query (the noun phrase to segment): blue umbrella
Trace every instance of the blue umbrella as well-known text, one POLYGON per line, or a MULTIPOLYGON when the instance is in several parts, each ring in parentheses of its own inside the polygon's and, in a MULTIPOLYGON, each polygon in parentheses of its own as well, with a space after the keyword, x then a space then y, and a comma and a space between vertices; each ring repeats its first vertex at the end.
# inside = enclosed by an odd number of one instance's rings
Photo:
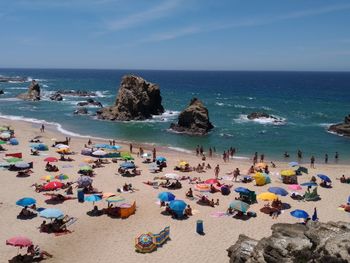
POLYGON ((328 176, 321 174, 316 175, 321 179, 326 182, 331 183, 331 180, 328 176))
POLYGON ((15 138, 11 138, 9 141, 11 145, 18 145, 19 143, 17 139, 15 138))
POLYGON ((159 197, 160 201, 169 202, 175 200, 175 195, 170 192, 162 192, 158 194, 158 199, 159 197))
POLYGON ((112 149, 117 150, 121 148, 121 147, 117 145, 101 144, 97 144, 93 146, 97 148, 112 149))
POLYGON ((16 202, 16 205, 24 207, 26 206, 30 206, 34 204, 36 204, 36 200, 33 198, 29 197, 25 197, 20 199, 16 202))
POLYGON ((136 167, 134 163, 128 162, 123 162, 125 163, 121 163, 120 166, 121 168, 128 169, 132 169, 136 167))
POLYGON ((293 217, 306 219, 307 218, 309 217, 308 213, 306 211, 297 209, 298 210, 291 211, 290 213, 293 217))
POLYGON ((350 205, 350 195, 348 198, 348 202, 350 205))
POLYGON ((30 167, 30 165, 28 163, 21 161, 16 163, 15 162, 15 167, 18 168, 25 169, 30 167))
POLYGON ((288 195, 288 192, 284 189, 280 187, 271 187, 267 189, 269 190, 268 191, 277 195, 286 196, 288 195))
POLYGON ((88 195, 90 196, 86 196, 85 195, 84 200, 88 202, 94 202, 92 203, 99 201, 103 200, 102 199, 102 197, 98 195, 88 195))
POLYGON ((169 206, 172 210, 180 212, 183 212, 187 205, 184 201, 180 200, 174 200, 169 203, 169 206))
POLYGON ((238 193, 249 194, 250 192, 250 190, 246 188, 242 187, 238 187, 233 190, 238 193))
POLYGON ((46 218, 50 219, 63 217, 64 216, 63 212, 59 209, 52 208, 48 208, 44 210, 39 213, 40 216, 46 218))
POLYGON ((166 162, 167 161, 165 157, 160 156, 156 158, 156 161, 162 162, 166 162))
POLYGON ((290 166, 292 167, 299 166, 299 163, 297 162, 290 162, 289 165, 290 166))
POLYGON ((308 186, 306 187, 311 186, 317 186, 317 184, 313 182, 308 182, 300 184, 302 186, 308 186))

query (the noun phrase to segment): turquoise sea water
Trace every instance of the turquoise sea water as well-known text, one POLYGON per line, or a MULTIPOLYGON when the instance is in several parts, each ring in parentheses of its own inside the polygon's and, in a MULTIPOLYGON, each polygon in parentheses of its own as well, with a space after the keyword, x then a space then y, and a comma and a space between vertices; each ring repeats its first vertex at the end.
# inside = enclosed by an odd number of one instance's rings
MULTIPOLYGON (((326 129, 329 124, 341 122, 350 111, 350 73, 304 72, 237 72, 173 71, 102 70, 12 69, 0 69, 0 75, 11 76, 25 76, 38 80, 42 88, 44 97, 41 102, 26 102, 15 99, 16 95, 25 91, 29 83, 0 83, 0 87, 6 94, 0 96, 0 115, 9 117, 18 116, 25 118, 32 118, 60 124, 64 130, 84 135, 152 143, 192 150, 199 144, 205 147, 215 146, 219 153, 231 146, 236 147, 240 156, 250 156, 256 151, 263 153, 275 158, 281 158, 285 150, 294 155, 297 149, 301 149, 308 158, 313 154, 322 159, 326 152, 332 157, 337 150, 342 160, 350 158, 350 139, 328 133, 326 129), (163 116, 142 122, 113 122, 96 120, 93 116, 73 116, 76 103, 85 99, 76 97, 67 97, 61 102, 50 101, 48 97, 53 91, 65 89, 84 90, 97 92, 97 99, 104 105, 113 104, 122 75, 129 73, 138 74, 147 80, 159 84, 166 112, 163 116), (198 137, 177 134, 166 131, 171 122, 176 120, 177 115, 189 102, 192 97, 199 97, 209 109, 210 118, 216 129, 206 136, 198 137), (283 119, 283 123, 277 126, 268 120, 259 122, 248 121, 246 115, 255 111, 263 111, 283 119)), ((89 108, 93 114, 96 108, 89 108)))

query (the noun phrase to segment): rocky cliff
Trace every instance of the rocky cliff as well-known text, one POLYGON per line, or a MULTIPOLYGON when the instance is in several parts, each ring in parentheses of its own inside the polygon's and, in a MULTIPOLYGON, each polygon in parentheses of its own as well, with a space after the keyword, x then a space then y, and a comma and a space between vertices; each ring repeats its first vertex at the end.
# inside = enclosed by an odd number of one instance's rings
POLYGON ((33 80, 30 85, 29 84, 28 91, 25 93, 23 93, 17 96, 20 99, 32 101, 36 101, 40 100, 40 91, 41 89, 38 83, 34 80, 33 80))
POLYGON ((193 135, 204 135, 208 133, 213 127, 213 126, 209 120, 209 115, 208 110, 199 99, 193 98, 190 103, 188 107, 183 111, 179 115, 177 124, 172 123, 169 128, 177 132, 190 134, 193 135))
POLYGON ((336 133, 342 135, 346 136, 350 136, 350 114, 347 116, 346 116, 343 123, 335 124, 336 125, 331 125, 328 130, 336 133))
POLYGON ((231 246, 227 251, 230 258, 230 263, 280 263, 284 262, 288 263, 299 262, 334 262, 342 263, 349 262, 350 258, 350 223, 346 222, 330 222, 326 223, 314 222, 308 222, 308 225, 296 224, 290 224, 280 223, 272 225, 272 235, 259 241, 250 238, 244 235, 240 235, 238 240, 235 245, 231 246))
POLYGON ((131 75, 123 76, 115 104, 112 106, 103 108, 97 111, 97 116, 101 119, 126 121, 133 120, 143 120, 152 118, 152 115, 159 115, 163 113, 164 109, 162 105, 162 99, 159 88, 156 84, 150 83, 138 76, 131 75))

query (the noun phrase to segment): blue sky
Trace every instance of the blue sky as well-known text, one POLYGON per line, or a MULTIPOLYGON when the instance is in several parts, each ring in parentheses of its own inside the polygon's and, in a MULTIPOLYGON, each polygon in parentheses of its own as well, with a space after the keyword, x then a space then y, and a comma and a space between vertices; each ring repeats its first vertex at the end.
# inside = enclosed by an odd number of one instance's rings
POLYGON ((0 67, 83 68, 142 69, 183 69, 218 70, 350 70, 350 1, 296 0, 259 0, 253 1, 243 0, 57 0, 0 0, 0 67))

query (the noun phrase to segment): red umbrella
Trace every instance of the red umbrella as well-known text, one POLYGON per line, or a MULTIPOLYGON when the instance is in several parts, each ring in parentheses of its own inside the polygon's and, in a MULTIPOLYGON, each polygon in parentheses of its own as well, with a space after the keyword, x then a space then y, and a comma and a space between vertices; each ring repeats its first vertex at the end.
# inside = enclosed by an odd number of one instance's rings
POLYGON ((54 157, 48 157, 43 160, 46 162, 58 162, 58 159, 54 157))
POLYGON ((19 236, 15 236, 17 237, 13 237, 7 240, 6 241, 6 245, 9 245, 22 248, 23 247, 28 247, 32 245, 33 244, 31 240, 25 237, 19 236))
POLYGON ((62 188, 64 184, 60 182, 56 181, 51 181, 53 182, 50 182, 45 185, 44 184, 44 188, 43 186, 44 190, 55 190, 59 188, 62 188))
POLYGON ((211 179, 209 179, 205 181, 205 184, 217 184, 218 182, 218 180, 213 178, 211 179))

